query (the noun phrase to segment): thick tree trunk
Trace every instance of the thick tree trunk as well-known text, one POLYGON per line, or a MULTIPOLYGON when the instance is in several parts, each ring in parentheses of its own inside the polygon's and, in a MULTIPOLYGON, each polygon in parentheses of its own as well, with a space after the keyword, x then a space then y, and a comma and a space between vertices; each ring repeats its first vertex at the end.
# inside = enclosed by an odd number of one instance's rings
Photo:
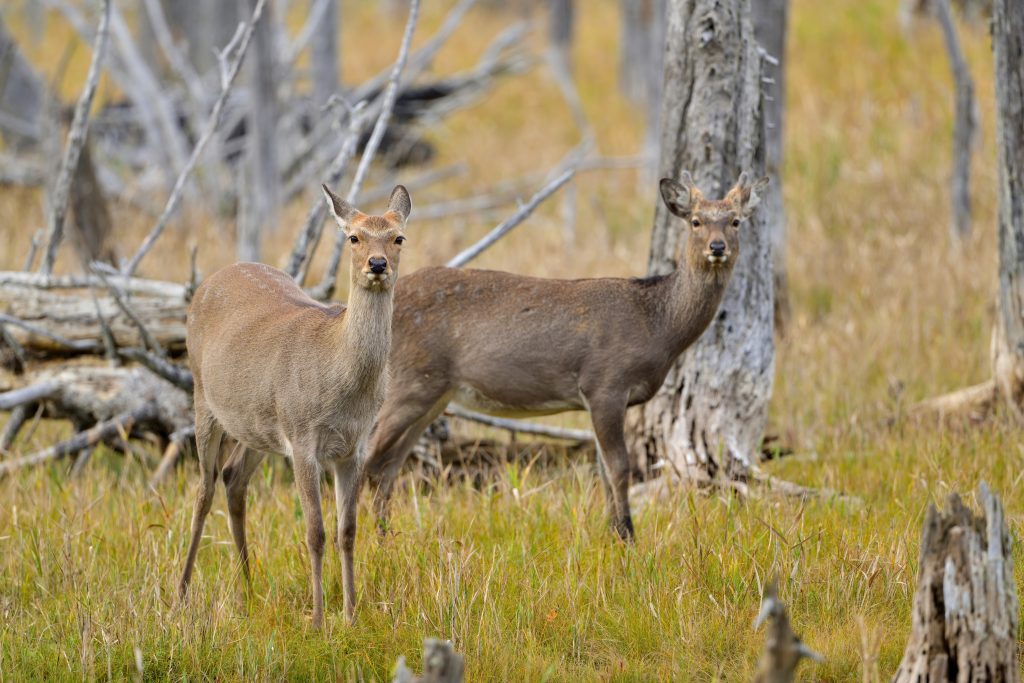
POLYGON ((983 514, 975 516, 955 493, 949 496, 946 511, 940 513, 932 504, 926 512, 912 617, 912 630, 902 662, 893 679, 893 683, 934 683, 952 681, 959 683, 1005 683, 1019 681, 1019 667, 1017 654, 1018 604, 1014 580, 1010 537, 1000 500, 982 483, 978 496, 983 514))
POLYGON ((758 42, 775 63, 765 64, 765 77, 773 83, 766 83, 764 108, 765 130, 766 170, 772 181, 758 210, 764 219, 772 239, 775 305, 774 309, 776 328, 783 332, 789 315, 788 280, 785 262, 785 246, 786 223, 781 169, 783 161, 785 106, 785 51, 789 0, 753 0, 752 5, 755 34, 758 42))
POLYGON ((71 241, 85 270, 89 270, 89 265, 94 261, 101 261, 113 265, 117 264, 112 231, 112 222, 105 195, 99 180, 92 157, 90 140, 87 138, 81 152, 73 181, 70 188, 70 202, 73 220, 71 235, 71 241))
POLYGON ((651 6, 654 0, 619 0, 620 10, 620 37, 618 82, 620 90, 624 96, 636 103, 643 103, 647 98, 646 86, 650 52, 649 46, 651 22, 645 15, 651 12, 651 6))
MULTIPOLYGON (((326 7, 323 17, 311 37, 310 52, 312 75, 312 86, 314 101, 319 105, 323 105, 339 88, 339 78, 338 61, 340 36, 338 0, 326 0, 326 7)), ((310 0, 308 4, 311 12, 315 9, 319 0, 310 0)))
MULTIPOLYGON (((723 476, 742 480, 758 459, 773 379, 772 280, 771 239, 760 211, 743 228, 739 260, 717 317, 701 338, 681 357, 654 399, 630 413, 630 442, 645 469, 651 460, 666 459, 680 475, 704 480, 723 476)), ((669 14, 663 99, 660 176, 678 178, 682 170, 689 170, 708 195, 722 197, 743 170, 760 176, 765 166, 761 87, 761 59, 753 33, 747 0, 671 0, 669 14)), ((686 236, 686 227, 658 200, 648 271, 651 275, 673 270, 677 243, 686 236)))
POLYGON ((997 111, 999 220, 999 286, 997 319, 992 344, 993 378, 1000 392, 1019 416, 1024 416, 1024 4, 1016 0, 994 0, 992 35, 995 56, 997 111))
POLYGON ((168 21, 174 30, 184 36, 187 43, 187 55, 195 68, 201 75, 217 67, 216 50, 222 49, 233 36, 240 21, 251 14, 251 7, 241 6, 233 0, 163 0, 168 21))

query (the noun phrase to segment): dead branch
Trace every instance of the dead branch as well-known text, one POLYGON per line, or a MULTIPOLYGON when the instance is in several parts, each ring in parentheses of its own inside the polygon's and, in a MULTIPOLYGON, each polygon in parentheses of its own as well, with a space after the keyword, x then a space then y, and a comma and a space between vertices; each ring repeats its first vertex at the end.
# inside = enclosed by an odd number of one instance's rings
POLYGON ((150 489, 156 489, 163 481, 180 458, 185 444, 195 436, 194 426, 189 426, 170 434, 169 443, 161 459, 148 484, 150 489))
POLYGON ((539 204, 549 197, 572 178, 575 174, 575 169, 566 170, 554 180, 537 192, 530 200, 508 219, 497 226, 475 244, 464 250, 448 261, 445 266, 456 268, 464 265, 478 256, 529 217, 539 204))
MULTIPOLYGON (((353 181, 345 200, 354 205, 389 122, 397 95, 402 74, 407 60, 412 37, 418 19, 420 0, 411 0, 409 14, 398 56, 394 64, 386 87, 381 110, 369 140, 365 148, 353 181)), ((340 231, 336 238, 324 279, 316 289, 319 299, 328 299, 333 293, 342 249, 345 239, 340 231)))
POLYGON ((758 669, 754 679, 755 683, 789 683, 795 679, 795 671, 801 660, 806 658, 819 663, 823 662, 824 658, 806 646, 792 630, 785 606, 777 596, 777 579, 773 579, 766 588, 760 611, 754 623, 755 630, 760 628, 765 622, 769 622, 766 634, 765 648, 758 664, 758 669))
POLYGON ((234 37, 218 58, 221 63, 221 91, 214 105, 202 134, 193 148, 191 155, 179 174, 164 208, 156 223, 135 254, 126 264, 122 270, 122 274, 128 277, 132 276, 141 261, 152 248, 154 243, 161 235, 175 210, 183 192, 186 183, 203 151, 217 129, 221 121, 225 104, 239 72, 257 23, 261 16, 267 0, 259 0, 248 24, 242 33, 232 62, 226 62, 236 41, 234 37))
POLYGON ((0 394, 0 411, 7 411, 53 396, 60 388, 59 383, 51 380, 6 392, 0 394))
POLYGON ((587 430, 560 428, 527 421, 495 417, 467 410, 455 404, 450 404, 445 410, 445 414, 455 417, 506 430, 515 433, 531 434, 555 439, 579 442, 595 442, 594 432, 587 430))
POLYGON ((148 353, 144 349, 132 348, 118 349, 118 354, 123 357, 137 362, 155 374, 170 382, 179 388, 191 394, 194 389, 193 377, 190 371, 166 360, 165 358, 148 353))
MULTIPOLYGON (((0 271, 0 288, 5 288, 43 291, 61 289, 80 289, 105 288, 106 283, 95 275, 73 276, 54 276, 45 274, 14 271, 0 271)), ((116 285, 122 292, 184 301, 185 286, 175 283, 156 280, 107 275, 108 281, 116 285)))
POLYGON ((995 407, 998 397, 997 387, 993 379, 978 384, 925 400, 911 407, 909 412, 910 416, 919 418, 934 416, 941 421, 965 419, 971 422, 980 422, 986 419, 995 407))
POLYGON ((14 408, 11 412, 2 432, 0 432, 0 454, 10 449, 22 427, 26 423, 29 416, 29 404, 21 404, 14 408))
POLYGON ((57 250, 63 235, 63 226, 69 198, 71 180, 78 163, 80 154, 86 138, 92 101, 99 81, 100 68, 107 42, 111 8, 111 0, 103 0, 99 24, 93 46, 92 57, 85 84, 76 105, 50 205, 46 246, 40 271, 46 275, 52 272, 57 250))
POLYGON ((97 423, 94 427, 60 443, 28 456, 0 463, 0 478, 24 467, 41 464, 94 446, 104 441, 117 437, 123 432, 129 432, 135 426, 155 418, 157 413, 155 404, 147 403, 133 411, 121 414, 103 422, 97 423))

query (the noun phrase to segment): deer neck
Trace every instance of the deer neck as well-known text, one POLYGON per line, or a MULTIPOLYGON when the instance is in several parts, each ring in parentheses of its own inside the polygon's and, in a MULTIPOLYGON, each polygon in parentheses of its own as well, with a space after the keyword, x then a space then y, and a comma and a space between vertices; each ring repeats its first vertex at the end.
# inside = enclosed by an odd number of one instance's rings
POLYGON ((392 333, 393 289, 386 291, 369 290, 352 282, 347 307, 338 322, 338 342, 336 346, 340 355, 338 366, 346 368, 346 372, 369 378, 377 377, 383 372, 390 350, 392 333))
POLYGON ((731 275, 731 269, 711 269, 691 266, 684 261, 665 281, 665 293, 667 297, 665 334, 668 347, 677 355, 691 345, 704 331, 715 317, 731 275))

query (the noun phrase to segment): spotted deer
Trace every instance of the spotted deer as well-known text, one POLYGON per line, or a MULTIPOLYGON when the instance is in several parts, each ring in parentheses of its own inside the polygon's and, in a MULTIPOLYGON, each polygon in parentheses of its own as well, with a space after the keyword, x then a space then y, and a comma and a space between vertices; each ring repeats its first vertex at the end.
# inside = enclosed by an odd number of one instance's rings
POLYGON ((677 269, 671 274, 640 279, 603 278, 568 280, 534 278, 490 270, 427 268, 408 276, 397 287, 394 323, 395 341, 390 358, 392 383, 371 438, 367 460, 367 477, 376 488, 374 504, 382 530, 386 525, 388 503, 396 476, 420 434, 453 401, 465 407, 500 416, 537 416, 575 410, 588 410, 597 440, 608 511, 614 530, 625 540, 635 536, 628 499, 630 468, 624 433, 626 408, 648 401, 658 390, 676 359, 703 333, 715 315, 739 254, 741 225, 757 205, 769 179, 750 183, 745 173, 722 200, 706 200, 687 172, 679 182, 663 178, 659 192, 671 212, 686 222, 690 230, 681 253, 676 254, 677 269))
POLYGON ((394 187, 386 214, 378 216, 365 215, 323 186, 330 213, 351 244, 351 284, 348 305, 324 305, 309 297, 287 274, 263 264, 239 263, 213 273, 196 291, 188 316, 187 347, 194 377, 195 427, 201 475, 193 514, 190 545, 180 585, 182 599, 186 595, 206 517, 209 512, 220 465, 219 451, 224 434, 236 439, 244 450, 228 459, 223 474, 228 503, 230 525, 247 583, 249 578, 245 525, 245 502, 247 482, 266 453, 280 453, 291 459, 305 522, 311 569, 314 627, 323 625, 322 563, 325 540, 320 493, 321 471, 328 469, 333 473, 338 514, 337 540, 342 559, 345 616, 353 619, 355 602, 353 555, 356 527, 356 507, 366 440, 385 394, 386 366, 391 344, 394 291, 404 230, 412 205, 405 187, 394 187))

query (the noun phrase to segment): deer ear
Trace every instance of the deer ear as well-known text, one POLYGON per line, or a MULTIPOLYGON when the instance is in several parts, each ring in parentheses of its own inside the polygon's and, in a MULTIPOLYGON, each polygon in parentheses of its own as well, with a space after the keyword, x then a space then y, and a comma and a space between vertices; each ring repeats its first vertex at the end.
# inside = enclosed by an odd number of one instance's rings
POLYGON ((341 228, 345 229, 350 223, 359 213, 353 206, 330 190, 325 184, 322 184, 322 189, 324 193, 329 211, 341 228))
POLYGON ((701 196, 700 192, 695 186, 692 178, 688 172, 684 171, 680 177, 680 182, 664 177, 659 184, 662 198, 672 214, 683 218, 688 218, 694 206, 701 196))
POLYGON ((748 173, 742 172, 735 186, 726 195, 725 200, 733 204, 738 212, 744 217, 749 217, 760 202, 769 183, 769 178, 765 176, 750 184, 748 173))
POLYGON ((390 196, 388 207, 388 211, 397 214, 403 223, 406 222, 411 212, 411 199, 407 190, 403 185, 396 185, 390 196))

